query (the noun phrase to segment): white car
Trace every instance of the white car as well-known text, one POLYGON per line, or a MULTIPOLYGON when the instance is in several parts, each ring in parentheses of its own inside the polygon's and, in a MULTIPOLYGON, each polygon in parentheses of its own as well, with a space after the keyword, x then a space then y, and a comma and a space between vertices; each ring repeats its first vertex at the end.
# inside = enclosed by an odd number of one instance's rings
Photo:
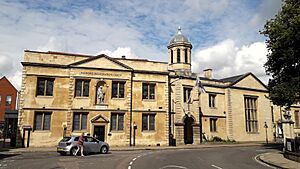
MULTIPOLYGON (((84 154, 95 153, 101 153, 105 154, 108 153, 109 149, 109 145, 106 142, 100 141, 95 138, 87 136, 84 136, 84 145, 83 143, 84 149, 84 154)), ((77 149, 77 144, 79 137, 80 136, 72 136, 70 137, 64 137, 58 144, 57 148, 57 152, 61 154, 62 155, 68 155, 66 154, 74 155, 74 156, 78 154, 75 154, 77 149)), ((81 151, 77 152, 80 153, 80 152, 81 151)))

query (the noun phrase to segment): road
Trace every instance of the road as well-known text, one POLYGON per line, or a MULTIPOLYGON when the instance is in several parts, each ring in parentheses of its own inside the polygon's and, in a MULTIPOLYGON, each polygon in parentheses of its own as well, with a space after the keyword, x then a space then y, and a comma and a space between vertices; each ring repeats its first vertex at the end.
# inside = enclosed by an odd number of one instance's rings
POLYGON ((0 169, 64 169, 91 169, 95 168, 104 169, 242 169, 267 169, 270 168, 255 161, 255 156, 263 152, 276 151, 257 146, 251 147, 221 147, 215 148, 193 149, 158 150, 120 151, 113 151, 108 154, 95 154, 82 157, 78 156, 77 157, 71 156, 61 156, 55 152, 28 152, 20 154, 0 154, 0 169))

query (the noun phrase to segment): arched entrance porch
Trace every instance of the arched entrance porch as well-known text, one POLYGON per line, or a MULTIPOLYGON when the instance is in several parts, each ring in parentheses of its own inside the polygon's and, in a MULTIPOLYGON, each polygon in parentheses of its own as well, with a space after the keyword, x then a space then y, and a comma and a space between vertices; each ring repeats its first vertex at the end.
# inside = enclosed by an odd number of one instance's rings
POLYGON ((184 119, 184 143, 187 144, 193 144, 193 128, 192 124, 194 123, 194 119, 193 118, 186 115, 184 119))

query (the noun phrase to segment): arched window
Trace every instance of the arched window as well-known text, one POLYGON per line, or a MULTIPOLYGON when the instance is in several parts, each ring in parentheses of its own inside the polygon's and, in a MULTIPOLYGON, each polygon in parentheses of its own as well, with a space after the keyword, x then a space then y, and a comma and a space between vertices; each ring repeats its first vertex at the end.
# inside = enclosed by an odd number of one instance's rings
POLYGON ((180 49, 177 49, 177 63, 180 63, 180 49))
POLYGON ((171 48, 171 63, 173 63, 173 50, 171 48))
POLYGON ((188 51, 189 50, 185 49, 185 63, 188 63, 188 51))

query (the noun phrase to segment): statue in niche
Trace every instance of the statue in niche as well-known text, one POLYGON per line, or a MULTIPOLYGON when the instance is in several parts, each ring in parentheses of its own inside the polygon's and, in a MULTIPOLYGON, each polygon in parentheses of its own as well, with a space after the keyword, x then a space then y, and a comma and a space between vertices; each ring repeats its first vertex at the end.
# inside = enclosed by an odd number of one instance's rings
POLYGON ((104 87, 103 86, 99 86, 97 90, 97 94, 98 102, 99 104, 104 103, 104 98, 105 94, 104 87))

